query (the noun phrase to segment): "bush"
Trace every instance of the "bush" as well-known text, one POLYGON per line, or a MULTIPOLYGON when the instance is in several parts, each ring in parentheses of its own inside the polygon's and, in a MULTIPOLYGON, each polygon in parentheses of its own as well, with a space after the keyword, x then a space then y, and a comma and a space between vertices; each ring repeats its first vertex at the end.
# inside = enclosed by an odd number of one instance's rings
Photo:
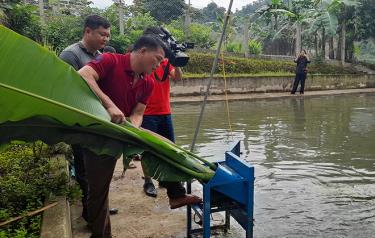
POLYGON ((259 42, 255 40, 250 40, 248 44, 249 49, 249 53, 251 54, 258 55, 262 53, 262 46, 261 42, 259 42))
POLYGON ((136 42, 137 39, 142 35, 143 31, 144 30, 133 30, 123 35, 113 35, 108 44, 109 45, 115 48, 117 53, 124 53, 126 52, 128 47, 136 42))
POLYGON ((208 26, 196 23, 192 23, 189 27, 190 31, 190 39, 188 39, 194 43, 195 43, 196 47, 204 48, 208 49, 212 47, 216 42, 210 38, 212 37, 211 36, 212 28, 208 26))
POLYGON ((241 53, 242 49, 242 45, 241 43, 231 42, 232 43, 228 43, 226 47, 226 51, 229 52, 237 53, 241 53))
POLYGON ((47 44, 51 45, 53 49, 57 52, 57 55, 68 46, 74 43, 79 41, 82 37, 83 28, 82 23, 83 25, 83 21, 80 17, 72 16, 67 16, 63 15, 61 16, 53 16, 49 17, 44 31, 46 42, 47 44))
POLYGON ((17 4, 11 3, 12 7, 6 10, 5 12, 7 19, 7 27, 20 34, 39 42, 42 40, 41 36, 42 28, 40 24, 40 20, 37 14, 35 14, 37 11, 37 7, 31 5, 17 4))
MULTIPOLYGON (((226 73, 233 74, 256 74, 264 72, 285 72, 294 73, 296 65, 294 62, 290 61, 270 60, 266 60, 249 58, 229 57, 225 57, 224 61, 225 65, 225 69, 226 73)), ((214 54, 199 53, 193 52, 189 52, 190 59, 188 65, 184 67, 184 71, 191 74, 207 74, 210 72, 214 58, 214 54)), ((335 66, 324 64, 313 64, 308 66, 309 73, 318 74, 348 74, 357 73, 354 69, 346 68, 339 66, 335 66)), ((222 75, 222 61, 220 58, 218 65, 217 73, 222 75)))
MULTIPOLYGON (((0 152, 0 222, 7 221, 9 218, 19 216, 28 212, 36 210, 43 206, 45 199, 52 195, 68 195, 71 191, 68 184, 66 173, 62 172, 55 162, 49 158, 48 146, 40 142, 32 144, 25 144, 13 143, 0 152)), ((0 238, 17 237, 21 238, 32 237, 39 237, 42 214, 23 218, 17 221, 13 222, 2 228, 3 229, 0 233, 0 238)))

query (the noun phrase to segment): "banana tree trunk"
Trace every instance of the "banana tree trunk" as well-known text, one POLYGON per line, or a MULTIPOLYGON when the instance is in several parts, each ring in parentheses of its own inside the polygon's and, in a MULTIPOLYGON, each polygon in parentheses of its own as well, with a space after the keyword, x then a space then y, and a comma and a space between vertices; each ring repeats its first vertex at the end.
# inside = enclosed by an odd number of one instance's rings
POLYGON ((275 14, 275 25, 274 28, 276 32, 278 29, 278 15, 275 14))
POLYGON ((326 42, 325 29, 323 26, 322 33, 322 40, 321 45, 322 49, 321 47, 322 51, 321 54, 323 59, 325 59, 326 47, 325 48, 326 42))
POLYGON ((248 57, 249 55, 249 32, 248 34, 249 30, 249 19, 246 19, 244 24, 243 35, 243 45, 244 53, 245 57, 248 57))
POLYGON ((341 37, 341 64, 344 65, 345 61, 345 54, 346 46, 345 48, 346 40, 346 29, 345 20, 342 24, 341 37))
POLYGON ((329 59, 334 59, 334 39, 332 35, 329 40, 329 59))
POLYGON ((295 53, 297 56, 302 49, 301 46, 301 42, 302 40, 301 41, 302 34, 301 36, 302 28, 301 30, 302 26, 300 22, 299 24, 297 21, 296 30, 296 42, 295 53))
POLYGON ((318 44, 317 33, 315 33, 314 38, 314 42, 315 52, 315 56, 318 56, 318 51, 319 53, 318 48, 318 44))

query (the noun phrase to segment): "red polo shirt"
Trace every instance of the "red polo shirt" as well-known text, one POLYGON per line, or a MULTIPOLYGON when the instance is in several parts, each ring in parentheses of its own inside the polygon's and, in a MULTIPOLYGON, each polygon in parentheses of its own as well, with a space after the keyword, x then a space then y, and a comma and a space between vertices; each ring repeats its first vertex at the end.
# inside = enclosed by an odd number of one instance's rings
MULTIPOLYGON (((161 62, 159 67, 150 75, 154 82, 154 88, 148 102, 144 115, 167 115, 171 114, 170 103, 170 82, 169 77, 164 81, 160 81, 163 77, 164 71, 168 63, 167 58, 161 62), (158 77, 155 77, 154 73, 156 73, 158 77)), ((171 65, 170 65, 168 75, 175 68, 171 65)))
POLYGON ((130 116, 137 103, 147 104, 154 87, 154 80, 149 76, 142 76, 142 78, 137 81, 136 85, 133 85, 134 73, 131 68, 130 59, 130 53, 125 55, 121 54, 104 53, 98 56, 87 65, 94 69, 99 75, 98 85, 103 92, 108 96, 123 113, 126 117, 130 116))

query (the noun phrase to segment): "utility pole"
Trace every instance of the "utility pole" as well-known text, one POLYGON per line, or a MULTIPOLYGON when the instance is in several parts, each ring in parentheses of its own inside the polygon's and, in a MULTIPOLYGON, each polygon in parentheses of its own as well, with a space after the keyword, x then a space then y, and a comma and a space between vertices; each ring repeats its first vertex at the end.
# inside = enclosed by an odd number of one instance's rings
POLYGON ((120 35, 124 35, 124 9, 125 3, 124 1, 126 0, 113 0, 113 2, 117 5, 118 9, 119 19, 119 25, 120 35))
POLYGON ((45 24, 45 20, 44 9, 44 0, 38 0, 39 11, 41 23, 44 27, 45 24))
POLYGON ((190 39, 190 32, 191 16, 190 18, 191 11, 191 7, 190 0, 188 2, 188 7, 186 11, 185 20, 185 27, 184 25, 185 31, 185 35, 187 39, 190 39))
POLYGON ((123 3, 123 0, 119 0, 119 23, 120 35, 124 35, 124 24, 123 20, 124 14, 124 7, 125 3, 123 3))

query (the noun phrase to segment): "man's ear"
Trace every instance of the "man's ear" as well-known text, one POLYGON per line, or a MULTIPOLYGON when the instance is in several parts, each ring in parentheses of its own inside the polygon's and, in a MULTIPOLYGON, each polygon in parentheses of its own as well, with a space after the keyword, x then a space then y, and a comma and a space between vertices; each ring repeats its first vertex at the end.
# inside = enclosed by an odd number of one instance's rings
POLYGON ((143 47, 138 51, 142 54, 146 53, 147 49, 146 47, 143 47))
POLYGON ((92 30, 90 27, 86 27, 84 30, 85 35, 86 34, 90 34, 92 30))

